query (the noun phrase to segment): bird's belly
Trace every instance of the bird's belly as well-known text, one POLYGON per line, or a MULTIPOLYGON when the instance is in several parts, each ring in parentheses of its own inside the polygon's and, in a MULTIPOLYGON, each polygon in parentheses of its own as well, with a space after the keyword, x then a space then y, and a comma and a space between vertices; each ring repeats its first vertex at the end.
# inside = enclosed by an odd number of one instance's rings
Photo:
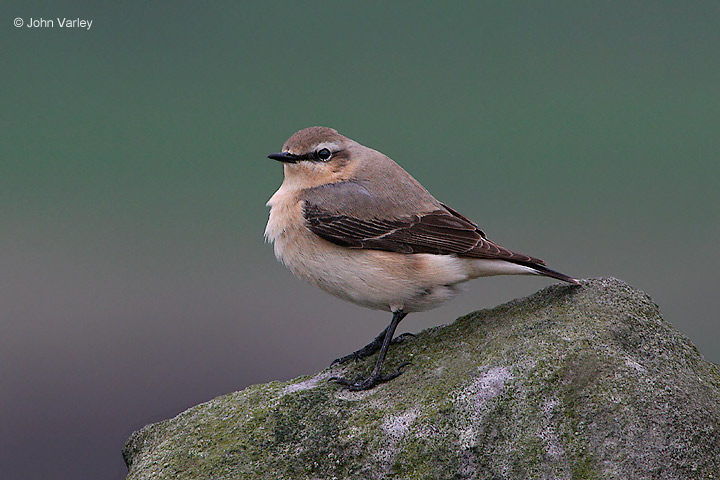
POLYGON ((383 251, 345 248, 326 241, 309 232, 287 230, 273 242, 277 258, 297 276, 340 298, 371 308, 389 311, 400 309, 409 312, 433 308, 450 299, 459 292, 459 283, 468 279, 463 262, 455 257, 425 254, 403 254, 383 251))

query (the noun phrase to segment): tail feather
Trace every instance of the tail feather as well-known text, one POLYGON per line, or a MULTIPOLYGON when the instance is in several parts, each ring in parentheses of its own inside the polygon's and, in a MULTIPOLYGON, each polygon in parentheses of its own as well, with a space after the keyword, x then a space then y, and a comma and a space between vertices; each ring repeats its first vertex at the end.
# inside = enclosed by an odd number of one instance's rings
POLYGON ((541 275, 553 278, 577 285, 581 285, 580 284, 579 280, 564 274, 548 268, 542 265, 526 262, 514 262, 528 267, 535 271, 539 275, 541 275))

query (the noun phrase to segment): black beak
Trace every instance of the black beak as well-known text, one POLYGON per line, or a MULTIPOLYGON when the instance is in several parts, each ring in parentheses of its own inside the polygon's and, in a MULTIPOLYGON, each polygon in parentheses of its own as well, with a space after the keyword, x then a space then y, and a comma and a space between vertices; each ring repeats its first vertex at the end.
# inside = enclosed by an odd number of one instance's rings
POLYGON ((273 153, 268 155, 268 158, 276 160, 285 163, 296 163, 297 159, 296 160, 296 156, 286 152, 281 152, 283 153, 273 153))

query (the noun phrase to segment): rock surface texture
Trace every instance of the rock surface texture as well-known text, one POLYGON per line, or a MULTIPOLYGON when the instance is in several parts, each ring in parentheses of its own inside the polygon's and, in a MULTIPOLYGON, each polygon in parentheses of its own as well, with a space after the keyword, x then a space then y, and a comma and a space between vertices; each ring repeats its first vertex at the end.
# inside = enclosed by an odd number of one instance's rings
POLYGON ((655 303, 645 294, 611 278, 584 281, 581 287, 556 285, 492 309, 471 313, 449 325, 428 330, 389 351, 387 370, 409 359, 412 363, 399 378, 365 392, 350 392, 327 380, 334 375, 358 375, 370 371, 374 358, 287 382, 258 385, 198 405, 169 420, 150 425, 131 435, 123 452, 129 468, 128 479, 523 479, 720 479, 720 368, 706 361, 685 337, 663 320, 655 303))

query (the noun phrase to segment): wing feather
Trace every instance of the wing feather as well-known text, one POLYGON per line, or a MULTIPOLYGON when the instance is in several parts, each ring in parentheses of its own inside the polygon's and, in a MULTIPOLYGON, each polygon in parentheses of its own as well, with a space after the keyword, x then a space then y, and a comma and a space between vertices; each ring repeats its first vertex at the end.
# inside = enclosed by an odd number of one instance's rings
POLYGON ((544 265, 542 260, 506 249, 487 239, 485 234, 472 222, 452 209, 444 205, 432 212, 395 219, 361 219, 328 211, 306 200, 303 210, 308 228, 314 233, 324 239, 343 247, 380 250, 404 253, 426 253, 452 255, 469 258, 500 259, 521 263, 544 265))

